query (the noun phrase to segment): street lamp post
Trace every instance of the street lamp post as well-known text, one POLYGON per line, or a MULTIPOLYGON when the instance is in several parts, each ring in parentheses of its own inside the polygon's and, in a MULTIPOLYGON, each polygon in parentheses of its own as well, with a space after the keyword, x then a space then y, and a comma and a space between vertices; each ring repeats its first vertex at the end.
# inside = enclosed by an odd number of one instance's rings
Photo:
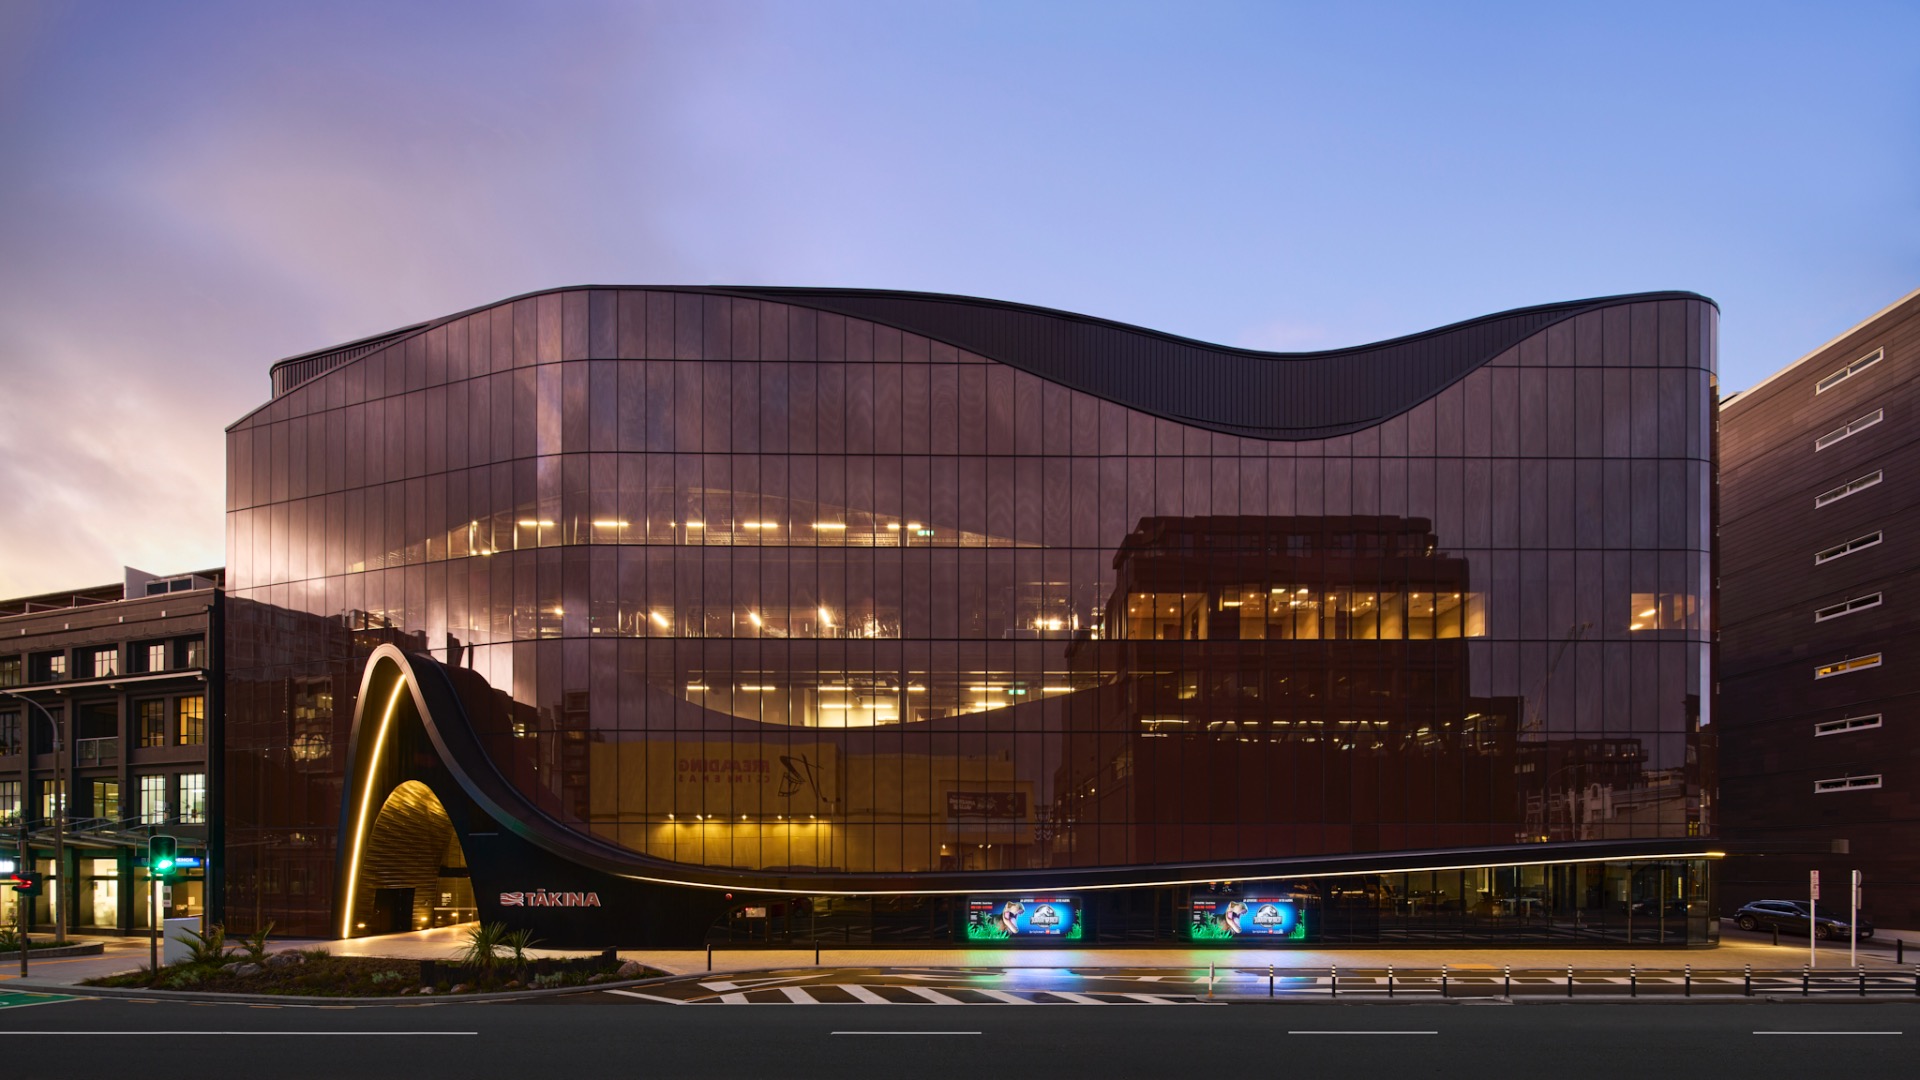
MULTIPOLYGON (((64 832, 68 795, 65 773, 65 750, 60 723, 44 705, 20 693, 0 690, 0 695, 17 699, 38 710, 47 718, 53 735, 55 758, 54 780, 56 793, 53 806, 54 840, 54 873, 50 876, 54 882, 53 901, 56 945, 64 945, 66 941, 67 915, 64 832)), ((27 815, 23 813, 21 829, 24 849, 27 815)))

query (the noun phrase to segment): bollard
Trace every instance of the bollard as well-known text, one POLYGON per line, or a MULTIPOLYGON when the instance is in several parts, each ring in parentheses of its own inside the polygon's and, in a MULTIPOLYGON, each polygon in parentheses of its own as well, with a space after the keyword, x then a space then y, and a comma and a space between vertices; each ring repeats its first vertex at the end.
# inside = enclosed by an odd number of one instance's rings
POLYGON ((1771 926, 1772 934, 1772 946, 1779 947, 1779 928, 1777 924, 1771 926))
POLYGON ((1387 968, 1387 990, 1390 998, 1394 996, 1394 972, 1393 968, 1390 964, 1387 968))
POLYGON ((1505 966, 1503 980, 1503 996, 1510 999, 1512 995, 1511 990, 1511 964, 1505 966))
POLYGON ((1567 997, 1572 999, 1574 992, 1574 968, 1569 964, 1567 971, 1567 997))
POLYGON ((1809 996, 1810 988, 1810 967, 1803 965, 1803 997, 1809 996))
POLYGON ((1752 997, 1752 968, 1750 963, 1745 968, 1743 984, 1745 997, 1752 997))
POLYGON ((814 942, 815 946, 814 966, 819 966, 821 961, 821 955, 820 944, 817 937, 814 942))
POLYGON ((1859 983, 1859 996, 1865 997, 1867 992, 1865 974, 1863 968, 1857 968, 1857 972, 1859 983))
POLYGON ((1630 997, 1637 997, 1637 967, 1631 964, 1629 976, 1630 982, 1630 997))
POLYGON ((1446 999, 1449 995, 1449 966, 1443 963, 1441 983, 1442 996, 1446 999))
POLYGON ((1269 972, 1269 998, 1275 997, 1274 981, 1275 983, 1274 966, 1270 963, 1269 972))
POLYGON ((1684 997, 1691 997, 1691 964, 1685 966, 1684 989, 1684 997))
POLYGON ((708 944, 706 950, 706 970, 712 972, 712 964, 713 948, 711 944, 708 944))
MULTIPOLYGON (((1337 982, 1338 978, 1337 969, 1337 965, 1330 967, 1330 992, 1331 996, 1337 998, 1337 982)), ((1920 985, 1920 968, 1916 972, 1917 985, 1920 985)))
POLYGON ((1904 939, 1896 939, 1896 965, 1904 965, 1904 939))
POLYGON ((1214 994, 1215 972, 1215 966, 1213 962, 1209 962, 1208 987, 1208 999, 1212 1000, 1214 994))

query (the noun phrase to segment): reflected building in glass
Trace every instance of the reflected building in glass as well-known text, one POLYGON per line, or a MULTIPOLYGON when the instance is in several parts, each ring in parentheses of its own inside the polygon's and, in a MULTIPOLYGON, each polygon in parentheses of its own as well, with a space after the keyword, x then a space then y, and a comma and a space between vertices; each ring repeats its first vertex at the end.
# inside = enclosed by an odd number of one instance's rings
POLYGON ((1706 941, 1713 820, 1712 674, 1715 306, 1692 293, 1645 294, 1522 309, 1372 346, 1304 355, 1233 350, 1067 313, 948 296, 839 290, 594 288, 525 296, 275 365, 273 400, 230 429, 226 916, 233 927, 272 919, 283 932, 345 936, 484 918, 531 926, 546 941, 694 945, 706 940, 955 940, 1057 914, 1078 941, 1185 940, 1204 907, 1214 937, 1250 903, 1298 939, 1706 941))

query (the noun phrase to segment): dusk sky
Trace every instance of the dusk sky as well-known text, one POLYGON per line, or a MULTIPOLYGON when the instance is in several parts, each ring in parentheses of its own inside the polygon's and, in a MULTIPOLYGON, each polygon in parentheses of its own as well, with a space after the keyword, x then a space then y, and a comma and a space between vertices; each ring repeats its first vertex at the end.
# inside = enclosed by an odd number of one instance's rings
POLYGON ((273 360, 537 289, 579 283, 833 285, 963 293, 1057 307, 1231 345, 1299 351, 1365 343, 1516 306, 1650 289, 1692 289, 1720 302, 1722 388, 1747 387, 1920 284, 1920 4, 1674 5, 872 3, 42 4, 0 0, 0 555, 0 597, 117 581, 123 564, 169 573, 223 563, 223 428, 266 400, 273 360))

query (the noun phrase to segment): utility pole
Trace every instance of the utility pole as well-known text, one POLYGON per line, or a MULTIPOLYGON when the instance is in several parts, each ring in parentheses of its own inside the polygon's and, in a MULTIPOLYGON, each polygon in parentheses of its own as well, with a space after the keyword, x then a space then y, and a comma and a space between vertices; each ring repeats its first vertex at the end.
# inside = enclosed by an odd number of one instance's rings
MULTIPOLYGON (((0 695, 14 698, 40 711, 47 720, 52 732, 55 757, 54 785, 56 794, 53 802, 54 854, 52 878, 55 885, 50 898, 53 907, 55 927, 55 945, 66 944, 67 916, 66 912, 68 875, 64 872, 66 858, 64 830, 68 796, 65 765, 66 754, 60 723, 46 707, 23 694, 10 691, 0 691, 0 695)), ((23 851, 27 832, 26 821, 29 815, 22 813, 22 829, 23 851)))

